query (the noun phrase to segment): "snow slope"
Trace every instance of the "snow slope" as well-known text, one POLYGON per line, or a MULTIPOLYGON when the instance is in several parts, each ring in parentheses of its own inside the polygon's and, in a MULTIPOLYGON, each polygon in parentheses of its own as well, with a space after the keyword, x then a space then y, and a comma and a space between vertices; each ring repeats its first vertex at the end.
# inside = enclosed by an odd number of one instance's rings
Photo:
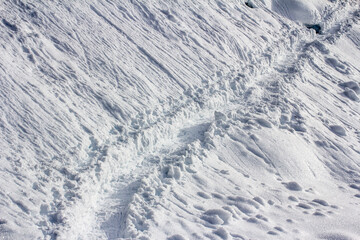
POLYGON ((360 110, 359 106, 360 46, 359 1, 319 1, 291 0, 253 1, 254 9, 239 1, 119 1, 26 1, 14 0, 0 3, 0 42, 1 46, 0 71, 0 126, 1 131, 0 148, 0 236, 4 239, 343 239, 357 239, 360 234, 360 110), (322 25, 322 35, 304 27, 304 23, 322 25))

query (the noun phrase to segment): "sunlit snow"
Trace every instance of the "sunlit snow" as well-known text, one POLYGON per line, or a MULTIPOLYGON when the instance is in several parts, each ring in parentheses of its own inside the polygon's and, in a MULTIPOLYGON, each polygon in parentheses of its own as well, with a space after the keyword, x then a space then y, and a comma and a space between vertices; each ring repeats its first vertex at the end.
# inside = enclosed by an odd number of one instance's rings
POLYGON ((170 240, 197 239, 338 239, 360 239, 360 4, 358 0, 214 0, 204 1, 84 0, 74 1, 10 0, 0 2, 0 239, 166 239, 170 240))

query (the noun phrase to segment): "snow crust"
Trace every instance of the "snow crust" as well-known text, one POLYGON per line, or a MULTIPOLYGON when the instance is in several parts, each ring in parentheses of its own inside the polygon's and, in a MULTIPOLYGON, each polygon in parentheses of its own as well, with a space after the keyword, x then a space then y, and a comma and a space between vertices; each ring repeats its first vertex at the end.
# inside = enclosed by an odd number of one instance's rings
POLYGON ((295 0, 223 1, 219 0, 201 1, 94 1, 25 1, 15 0, 0 2, 0 235, 1 239, 277 239, 357 239, 360 234, 360 102, 360 5, 356 0, 295 0), (322 30, 320 35, 304 24, 319 24, 322 30))

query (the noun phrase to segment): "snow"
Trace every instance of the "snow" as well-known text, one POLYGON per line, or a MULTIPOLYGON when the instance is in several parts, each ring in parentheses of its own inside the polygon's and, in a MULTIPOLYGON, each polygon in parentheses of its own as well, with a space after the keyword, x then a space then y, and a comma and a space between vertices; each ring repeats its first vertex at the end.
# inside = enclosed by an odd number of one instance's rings
POLYGON ((266 5, 271 7, 272 10, 280 14, 285 17, 290 19, 294 21, 298 21, 302 23, 312 24, 315 23, 321 19, 320 12, 324 12, 324 8, 328 5, 328 1, 324 0, 311 0, 307 1, 299 0, 273 0, 268 2, 267 0, 266 5))
POLYGON ((359 91, 360 75, 360 6, 357 0, 295 0, 209 1, 200 3, 196 1, 65 1, 59 2, 18 0, 0 2, 0 131, 0 239, 357 239, 360 234, 360 124, 359 91), (320 33, 308 28, 310 23, 321 26, 320 33))

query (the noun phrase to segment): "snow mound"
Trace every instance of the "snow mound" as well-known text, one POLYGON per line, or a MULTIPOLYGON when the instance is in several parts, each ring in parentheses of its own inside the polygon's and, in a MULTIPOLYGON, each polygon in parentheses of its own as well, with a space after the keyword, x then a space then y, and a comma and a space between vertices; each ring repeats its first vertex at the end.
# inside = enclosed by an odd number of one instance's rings
POLYGON ((323 0, 274 0, 268 1, 270 0, 265 1, 266 5, 272 9, 272 10, 289 19, 295 21, 308 24, 313 24, 320 20, 320 13, 325 7, 330 2, 323 0))

